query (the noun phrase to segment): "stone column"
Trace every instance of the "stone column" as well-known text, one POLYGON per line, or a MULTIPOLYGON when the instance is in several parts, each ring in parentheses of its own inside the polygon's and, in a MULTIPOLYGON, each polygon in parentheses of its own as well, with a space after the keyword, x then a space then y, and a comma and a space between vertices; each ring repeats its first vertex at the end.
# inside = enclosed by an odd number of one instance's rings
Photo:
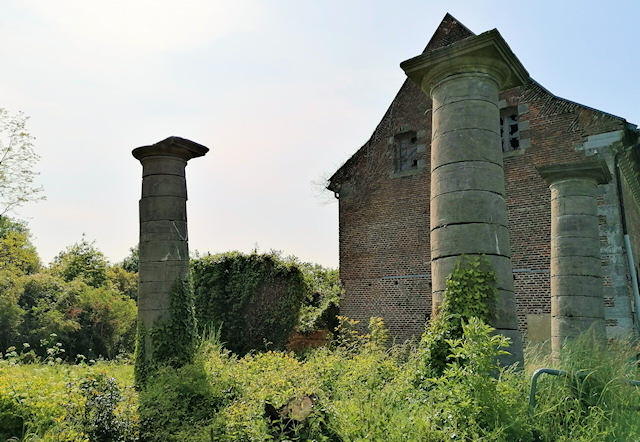
POLYGON ((170 137, 155 144, 134 149, 132 155, 143 164, 142 197, 139 204, 140 232, 139 247, 139 272, 138 317, 147 330, 158 321, 169 317, 171 302, 170 295, 172 287, 177 280, 187 280, 189 273, 189 258, 186 207, 187 195, 185 175, 185 168, 188 160, 205 155, 209 149, 194 142, 177 137, 170 137))
POLYGON ((607 184, 611 178, 609 171, 604 161, 594 160, 588 160, 580 162, 539 167, 538 171, 551 190, 551 340, 552 354, 557 357, 565 340, 574 337, 591 328, 601 338, 605 337, 604 305, 596 195, 598 184, 607 184))
POLYGON ((505 193, 499 118, 498 93, 501 89, 516 86, 528 81, 528 74, 510 50, 498 32, 494 30, 421 55, 405 62, 401 65, 409 77, 420 86, 433 100, 431 156, 431 196, 430 211, 432 287, 434 314, 442 300, 446 279, 461 256, 485 255, 490 260, 497 275, 498 298, 496 315, 492 324, 498 332, 511 338, 510 356, 500 360, 504 365, 522 361, 522 342, 518 327, 511 263, 510 241, 505 193))

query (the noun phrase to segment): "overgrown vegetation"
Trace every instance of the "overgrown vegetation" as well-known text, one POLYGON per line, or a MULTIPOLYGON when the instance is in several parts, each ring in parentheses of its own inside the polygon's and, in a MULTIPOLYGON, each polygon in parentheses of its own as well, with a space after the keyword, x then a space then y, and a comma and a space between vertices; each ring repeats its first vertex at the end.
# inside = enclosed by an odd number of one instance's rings
POLYGON ((463 256, 456 264, 451 275, 447 277, 444 298, 435 316, 427 326, 426 330, 421 339, 421 350, 423 354, 423 365, 424 371, 420 374, 421 381, 428 378, 441 375, 449 364, 453 362, 453 356, 451 352, 451 343, 461 338, 463 334, 463 324, 474 317, 488 323, 495 312, 496 294, 496 276, 487 258, 483 256, 470 258, 463 256))
MULTIPOLYGON (((5 350, 0 356, 0 440, 113 441, 309 440, 326 441, 380 440, 603 441, 637 440, 640 433, 640 390, 622 381, 640 378, 634 345, 620 340, 605 346, 587 334, 564 348, 559 366, 571 376, 540 378, 536 406, 528 411, 529 376, 535 368, 552 365, 543 349, 528 348, 525 370, 514 372, 496 366, 496 359, 509 343, 486 324, 491 318, 495 296, 493 271, 480 258, 461 261, 449 279, 439 314, 428 326, 419 344, 389 348, 385 326, 380 318, 371 318, 368 334, 361 334, 355 320, 334 315, 341 291, 336 272, 275 255, 221 255, 194 260, 194 274, 199 277, 202 338, 197 342, 188 285, 176 286, 173 298, 176 321, 154 330, 141 330, 138 340, 156 332, 155 353, 167 362, 150 376, 139 393, 134 390, 134 369, 128 361, 108 363, 91 359, 129 353, 134 339, 135 307, 131 273, 121 265, 109 265, 93 244, 83 240, 62 252, 51 269, 42 266, 24 224, 1 218, 0 233, 0 342, 5 350), (301 332, 327 327, 333 332, 330 344, 298 354, 277 351, 295 326, 301 332), (227 307, 231 315, 211 310, 214 299, 227 307), (251 347, 246 336, 255 337, 251 347)), ((129 270, 135 268, 135 248, 131 251, 129 270)))
POLYGON ((209 255, 199 259, 192 260, 192 275, 195 294, 195 309, 199 327, 221 327, 221 338, 227 348, 238 354, 244 354, 252 350, 283 349, 286 342, 297 321, 302 302, 308 291, 303 275, 299 268, 292 263, 283 261, 274 255, 253 253, 248 255, 234 252, 216 255, 209 255))
MULTIPOLYGON (((147 440, 168 441, 303 440, 348 441, 361 440, 402 441, 488 440, 495 441, 605 441, 636 440, 640 432, 640 391, 620 380, 639 377, 638 366, 630 342, 620 341, 594 352, 593 342, 588 336, 568 346, 560 367, 576 373, 575 367, 588 370, 587 376, 563 378, 545 377, 539 383, 536 406, 529 415, 527 403, 530 371, 549 363, 546 354, 533 347, 527 351, 527 371, 513 372, 495 367, 495 358, 506 340, 477 318, 464 321, 462 338, 451 341, 451 361, 441 375, 416 388, 415 379, 424 359, 417 349, 388 348, 375 342, 380 331, 369 330, 368 335, 342 340, 345 344, 310 350, 303 359, 290 353, 269 351, 237 356, 225 349, 215 335, 202 340, 194 361, 178 369, 160 369, 139 395, 140 408, 136 408, 136 394, 132 389, 132 366, 113 363, 75 366, 18 363, 11 356, 0 363, 0 436, 34 440, 147 440)), ((374 327, 380 327, 380 321, 373 321, 374 327)))
POLYGON ((189 280, 178 279, 174 282, 171 292, 171 304, 169 317, 155 323, 152 328, 146 329, 142 321, 138 320, 138 338, 136 344, 135 365, 135 378, 137 387, 143 387, 149 376, 161 367, 178 368, 192 362, 195 353, 197 341, 197 331, 192 289, 189 280))

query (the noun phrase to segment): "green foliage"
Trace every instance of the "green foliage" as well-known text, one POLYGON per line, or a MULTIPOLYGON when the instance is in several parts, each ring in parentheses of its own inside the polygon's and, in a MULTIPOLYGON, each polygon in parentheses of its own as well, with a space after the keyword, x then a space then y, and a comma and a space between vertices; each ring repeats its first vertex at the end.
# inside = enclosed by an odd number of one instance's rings
POLYGON ((447 278, 444 299, 440 309, 444 313, 459 315, 461 320, 469 320, 472 316, 488 321, 494 313, 496 298, 496 276, 491 267, 490 261, 484 256, 471 258, 463 256, 456 264, 452 272, 447 278))
MULTIPOLYGON (((508 341, 477 318, 462 322, 462 337, 450 341, 450 362, 440 376, 430 378, 424 388, 414 387, 415 373, 423 365, 422 352, 411 351, 404 357, 373 343, 380 321, 373 322, 369 337, 360 337, 359 349, 337 346, 310 350, 302 360, 283 352, 252 353, 240 358, 223 348, 216 335, 202 341, 192 363, 179 368, 161 367, 148 380, 146 388, 140 392, 138 413, 132 388, 132 366, 119 364, 88 366, 22 364, 0 359, 0 434, 28 440, 108 440, 135 440, 136 422, 140 422, 140 439, 152 441, 307 441, 351 441, 355 440, 414 441, 617 441, 636 440, 640 430, 638 389, 622 383, 623 379, 638 378, 638 367, 632 344, 618 341, 606 347, 594 346, 592 338, 582 338, 568 346, 560 368, 574 370, 579 367, 587 376, 564 378, 540 377, 536 406, 531 415, 526 411, 530 372, 498 369, 495 361, 508 341), (117 379, 117 388, 109 378, 117 379)), ((546 357, 527 351, 528 371, 549 363, 546 357)))
POLYGON ((275 255, 262 255, 255 253, 248 255, 235 252, 210 256, 192 260, 192 274, 195 293, 195 305, 198 322, 201 326, 210 325, 221 325, 222 340, 229 349, 239 354, 268 347, 282 349, 296 323, 301 304, 307 293, 307 289, 301 272, 295 264, 284 262, 275 255))
POLYGON ((531 434, 526 421, 526 397, 522 388, 512 381, 513 373, 500 371, 497 365, 498 356, 505 353, 502 349, 508 347, 510 341, 505 336, 492 334, 495 330, 476 317, 471 317, 468 323, 463 321, 461 338, 448 340, 452 362, 448 364, 441 377, 431 379, 428 391, 431 406, 432 425, 443 438, 447 435, 456 435, 456 439, 465 440, 531 440, 531 434), (495 375, 499 373, 502 378, 495 375))
POLYGON ((0 438, 14 440, 77 441, 98 440, 130 441, 137 440, 136 431, 137 424, 135 391, 130 387, 132 380, 132 367, 127 365, 99 363, 91 367, 85 364, 74 366, 63 365, 21 364, 14 365, 0 359, 0 438), (110 419, 120 430, 121 437, 109 439, 90 437, 91 432, 96 435, 113 430, 105 427, 110 419))
POLYGON ((110 289, 127 297, 136 300, 138 295, 138 274, 129 271, 118 265, 107 267, 107 284, 110 289))
POLYGON ((103 286, 107 280, 107 271, 108 263, 103 253, 96 248, 95 242, 88 242, 84 237, 81 241, 69 246, 55 257, 51 265, 51 269, 55 274, 60 276, 67 282, 78 279, 95 288, 103 286))
POLYGON ((128 272, 133 273, 138 273, 139 269, 139 246, 137 245, 129 249, 129 256, 125 257, 120 266, 128 272))
POLYGON ((122 394, 116 380, 112 377, 107 377, 103 372, 94 377, 85 379, 80 384, 80 390, 86 400, 82 417, 82 425, 85 432, 91 441, 101 442, 122 441, 131 441, 138 440, 135 422, 128 414, 118 413, 118 408, 123 402, 122 394))
POLYGON ((177 279, 171 291, 171 312, 170 319, 163 323, 155 325, 150 331, 152 346, 152 360, 156 363, 173 367, 179 367, 191 362, 195 352, 198 339, 193 300, 193 292, 188 280, 177 279))
POLYGON ((0 295, 0 305, 5 303, 6 309, 0 312, 0 320, 12 325, 7 332, 0 332, 5 348, 9 345, 19 346, 26 342, 41 357, 46 357, 46 348, 40 344, 54 333, 67 351, 65 357, 73 362, 78 353, 90 358, 113 358, 122 353, 131 353, 133 349, 137 309, 134 301, 106 287, 94 288, 79 280, 68 282, 50 273, 43 273, 23 276, 11 292, 0 295))
POLYGON ((300 310, 298 328, 301 333, 308 333, 320 329, 334 330, 338 325, 337 319, 339 308, 339 303, 344 291, 339 278, 339 271, 336 269, 327 269, 317 264, 307 263, 297 263, 298 266, 302 272, 304 277, 304 281, 307 287, 307 295, 300 310))
POLYGON ((32 244, 30 238, 30 233, 26 226, 26 224, 9 218, 0 216, 0 268, 5 271, 9 271, 15 275, 19 275, 32 274, 40 270, 41 265, 40 260, 35 248, 32 244))
POLYGON ((418 383, 423 382, 425 378, 442 375, 448 363, 452 362, 450 341, 462 338, 464 323, 475 317, 487 322, 494 316, 496 297, 496 276, 487 258, 483 256, 473 258, 463 257, 456 263, 452 272, 447 278, 443 301, 434 317, 429 323, 422 337, 421 342, 425 370, 419 375, 418 383))
POLYGON ((21 113, 10 115, 6 109, 0 108, 0 219, 7 213, 15 210, 26 202, 44 199, 41 194, 43 190, 41 186, 36 186, 34 182, 38 173, 33 169, 39 158, 33 149, 33 142, 34 138, 27 129, 27 124, 28 117, 21 113))

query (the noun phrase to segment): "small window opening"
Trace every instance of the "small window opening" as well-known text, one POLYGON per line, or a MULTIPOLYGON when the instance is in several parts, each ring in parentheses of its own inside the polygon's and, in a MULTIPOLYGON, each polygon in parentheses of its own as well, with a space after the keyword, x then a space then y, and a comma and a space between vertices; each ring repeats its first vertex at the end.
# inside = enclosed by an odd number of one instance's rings
POLYGON ((395 153, 395 172, 401 172, 413 169, 417 169, 418 164, 417 151, 417 137, 414 131, 401 133, 395 136, 395 141, 394 145, 395 153))
POLYGON ((500 124, 502 147, 503 152, 507 152, 520 149, 518 121, 518 115, 515 107, 502 109, 500 119, 500 124))

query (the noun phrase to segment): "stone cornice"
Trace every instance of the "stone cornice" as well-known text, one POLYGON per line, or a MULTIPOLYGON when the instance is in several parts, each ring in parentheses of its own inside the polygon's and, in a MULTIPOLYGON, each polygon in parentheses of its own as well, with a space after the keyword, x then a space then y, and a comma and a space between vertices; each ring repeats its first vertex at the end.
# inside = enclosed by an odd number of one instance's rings
POLYGON ((448 76, 460 73, 473 72, 484 72, 496 77, 500 84, 500 89, 507 89, 528 83, 530 79, 528 72, 511 50, 498 31, 494 29, 477 36, 470 37, 452 44, 420 55, 405 61, 400 65, 410 79, 418 85, 427 93, 435 83, 448 76))
POLYGON ((536 167, 536 169, 547 185, 551 185, 555 182, 566 179, 589 179, 594 180, 599 184, 605 184, 611 182, 611 174, 604 160, 600 159, 588 159, 590 160, 561 164, 555 164, 546 166, 536 167))
POLYGON ((132 151, 133 156, 140 161, 153 156, 167 156, 176 157, 187 161, 193 158, 204 156, 209 150, 209 148, 189 140, 174 136, 172 136, 152 145, 139 147, 132 151))

